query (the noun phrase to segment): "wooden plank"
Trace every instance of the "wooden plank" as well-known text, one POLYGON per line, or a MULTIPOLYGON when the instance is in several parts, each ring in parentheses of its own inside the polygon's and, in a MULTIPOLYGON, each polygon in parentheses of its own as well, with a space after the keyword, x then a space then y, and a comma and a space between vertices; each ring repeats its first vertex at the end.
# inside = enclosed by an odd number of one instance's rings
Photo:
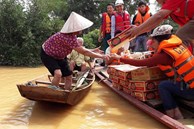
POLYGON ((111 82, 107 79, 106 79, 105 75, 100 74, 99 72, 95 72, 96 75, 112 90, 118 94, 132 104, 143 111, 157 120, 167 126, 174 129, 190 129, 190 128, 177 121, 162 113, 153 108, 152 108, 144 103, 125 93, 121 91, 120 91, 113 87, 111 82))
MULTIPOLYGON (((53 84, 49 81, 36 80, 35 83, 38 84, 42 84, 51 85, 53 84)), ((59 86, 64 86, 66 84, 63 83, 59 83, 59 86)))

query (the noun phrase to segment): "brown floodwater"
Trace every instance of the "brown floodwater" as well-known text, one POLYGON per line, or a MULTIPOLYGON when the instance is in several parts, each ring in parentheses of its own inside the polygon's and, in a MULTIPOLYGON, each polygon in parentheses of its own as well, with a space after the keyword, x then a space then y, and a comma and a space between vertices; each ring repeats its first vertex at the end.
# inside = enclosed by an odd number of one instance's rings
POLYGON ((69 106, 64 104, 60 104, 47 102, 37 102, 25 99, 26 98, 21 97, 16 86, 17 83, 21 83, 35 78, 48 72, 44 67, 33 68, 13 67, 0 67, 0 85, 1 83, 0 98, 1 103, 0 106, 0 129, 168 129, 166 127, 155 120, 146 114, 141 111, 137 109, 122 98, 110 90, 109 88, 102 84, 94 83, 91 90, 87 96, 78 104, 74 106, 69 106))

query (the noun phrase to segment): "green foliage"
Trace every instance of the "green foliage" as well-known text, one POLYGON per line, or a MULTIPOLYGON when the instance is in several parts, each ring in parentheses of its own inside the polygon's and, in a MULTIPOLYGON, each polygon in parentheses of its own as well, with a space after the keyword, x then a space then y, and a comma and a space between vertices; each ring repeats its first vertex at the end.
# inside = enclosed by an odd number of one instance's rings
MULTIPOLYGON (((0 45, 1 45, 0 50, 1 59, 0 60, 0 64, 7 65, 13 65, 17 63, 16 58, 17 54, 15 52, 19 53, 20 50, 23 45, 27 31, 25 23, 26 17, 26 15, 23 11, 23 7, 14 0, 2 0, 0 4, 0 38, 1 36, 0 45)), ((17 58, 19 59, 22 55, 21 55, 17 58)))
POLYGON ((41 0, 31 0, 30 3, 29 8, 24 11, 24 7, 16 0, 3 0, 1 1, 0 2, 0 34, 1 38, 0 43, 1 47, 0 48, 0 65, 4 65, 27 66, 35 66, 41 64, 39 53, 42 44, 49 36, 58 31, 59 31, 64 23, 65 22, 58 17, 56 17, 49 12, 51 10, 43 9, 42 6, 43 4, 41 0))
MULTIPOLYGON (((55 0, 0 0, 0 46, 0 65, 30 66, 35 66, 41 64, 40 58, 39 54, 42 43, 51 35, 60 30, 72 11, 74 11, 79 14, 80 14, 94 22, 94 25, 88 29, 84 31, 83 37, 85 41, 85 46, 88 48, 94 48, 100 46, 98 42, 98 29, 101 23, 101 14, 106 11, 106 7, 108 3, 115 3, 115 1, 109 0, 55 0)), ((124 0, 126 10, 128 10, 131 15, 135 13, 138 1, 130 0, 124 0)), ((170 21, 171 25, 176 25, 170 21)))
POLYGON ((100 30, 96 29, 92 31, 87 34, 84 34, 83 37, 84 41, 84 45, 86 48, 90 48, 90 49, 94 48, 98 46, 98 37, 99 31, 100 30))

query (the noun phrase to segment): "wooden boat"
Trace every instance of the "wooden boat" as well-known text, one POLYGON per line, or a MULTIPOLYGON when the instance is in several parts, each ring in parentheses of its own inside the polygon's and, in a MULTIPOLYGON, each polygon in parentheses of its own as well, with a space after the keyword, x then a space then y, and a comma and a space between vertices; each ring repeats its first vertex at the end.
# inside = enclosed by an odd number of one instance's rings
MULTIPOLYGON (((77 77, 73 77, 73 82, 71 90, 64 90, 60 88, 56 88, 56 86, 51 86, 52 75, 44 75, 32 80, 27 82, 23 84, 17 84, 18 89, 21 95, 22 96, 28 99, 38 101, 47 101, 61 103, 72 105, 74 105, 76 104, 86 96, 90 89, 92 85, 95 80, 95 74, 92 72, 86 71, 88 72, 80 73, 77 77), (83 76, 86 76, 84 79, 83 76)), ((64 83, 60 83, 61 87, 63 85, 64 87, 64 83)))
MULTIPOLYGON (((96 68, 96 73, 95 71, 96 76, 100 79, 100 81, 104 82, 109 88, 122 97, 127 100, 127 101, 135 106, 149 115, 163 124, 170 128, 175 129, 191 129, 182 123, 176 120, 175 120, 161 112, 158 107, 159 104, 158 103, 154 103, 154 101, 150 101, 150 103, 143 102, 138 100, 130 95, 122 91, 117 89, 118 88, 113 87, 112 82, 108 79, 107 68, 103 67, 99 68, 100 67, 96 68)), ((194 106, 194 102, 188 103, 185 101, 181 101, 184 103, 188 106, 190 107, 192 112, 189 112, 190 117, 192 116, 192 119, 194 115, 190 113, 193 113, 194 106)), ((191 125, 194 126, 194 123, 191 125)))

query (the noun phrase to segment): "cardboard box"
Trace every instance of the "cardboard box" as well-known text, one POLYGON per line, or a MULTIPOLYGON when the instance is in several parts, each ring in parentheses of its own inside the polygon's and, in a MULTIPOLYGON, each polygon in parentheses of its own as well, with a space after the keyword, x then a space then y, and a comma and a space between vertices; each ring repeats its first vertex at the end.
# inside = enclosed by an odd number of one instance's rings
POLYGON ((122 87, 127 87, 128 89, 129 84, 129 80, 125 80, 119 79, 119 85, 124 86, 122 87))
POLYGON ((112 75, 116 76, 117 75, 117 71, 116 73, 117 70, 115 68, 120 66, 118 65, 109 65, 107 69, 107 73, 110 75, 112 75))
POLYGON ((118 87, 118 84, 114 82, 112 82, 112 86, 116 88, 118 87))
POLYGON ((109 78, 111 81, 118 84, 119 82, 119 78, 116 76, 110 75, 109 78))
POLYGON ((166 78, 165 74, 159 69, 160 68, 156 66, 154 67, 149 67, 151 68, 144 67, 134 70, 131 72, 132 80, 137 81, 142 81, 153 80, 162 79, 166 78))
POLYGON ((130 41, 135 37, 130 37, 129 33, 128 35, 128 30, 129 30, 132 28, 130 27, 126 29, 119 34, 117 35, 113 38, 107 41, 109 45, 111 48, 111 52, 116 53, 120 47, 121 47, 125 44, 130 42, 128 41, 130 41))
POLYGON ((139 100, 144 101, 156 99, 159 99, 159 95, 158 90, 153 90, 155 91, 140 92, 142 91, 131 91, 131 96, 133 96, 139 100))
POLYGON ((137 91, 147 91, 154 90, 158 89, 158 84, 159 84, 161 80, 149 80, 147 81, 129 81, 129 86, 130 90, 137 91))
POLYGON ((114 83, 114 81, 112 84, 114 88, 119 89, 117 90, 122 90, 123 89, 122 86, 121 87, 118 83, 114 83))
POLYGON ((131 90, 129 88, 125 87, 123 87, 123 92, 124 92, 130 95, 131 94, 131 90))
POLYGON ((119 65, 119 67, 115 67, 117 74, 118 78, 124 80, 131 80, 131 71, 138 69, 139 67, 134 66, 127 64, 122 64, 124 65, 119 65))

